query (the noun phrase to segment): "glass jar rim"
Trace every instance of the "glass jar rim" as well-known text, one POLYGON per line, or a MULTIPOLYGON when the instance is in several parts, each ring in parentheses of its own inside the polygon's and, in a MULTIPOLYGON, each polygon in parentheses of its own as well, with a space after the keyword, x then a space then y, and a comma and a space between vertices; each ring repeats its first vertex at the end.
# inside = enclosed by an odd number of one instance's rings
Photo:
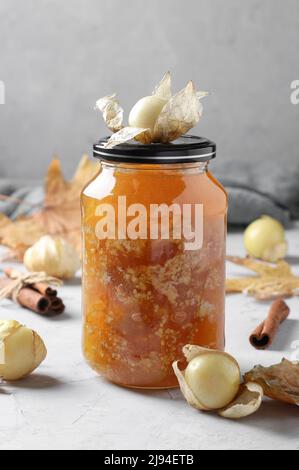
POLYGON ((104 161, 130 163, 153 163, 160 164, 181 163, 206 162, 216 157, 216 144, 206 138, 192 135, 185 135, 172 142, 167 144, 155 143, 145 145, 135 141, 128 143, 121 144, 112 148, 105 148, 105 144, 110 137, 105 137, 96 142, 93 147, 93 157, 104 161))

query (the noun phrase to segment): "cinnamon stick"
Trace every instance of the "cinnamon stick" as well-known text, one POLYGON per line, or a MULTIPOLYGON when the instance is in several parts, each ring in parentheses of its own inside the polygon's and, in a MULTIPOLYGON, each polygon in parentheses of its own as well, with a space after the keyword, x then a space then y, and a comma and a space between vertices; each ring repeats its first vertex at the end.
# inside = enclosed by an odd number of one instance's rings
POLYGON ((61 300, 61 303, 59 305, 53 306, 53 305, 49 308, 49 312, 53 314, 58 315, 63 313, 65 309, 65 306, 61 300))
POLYGON ((50 298, 50 305, 49 310, 54 313, 58 314, 63 312, 65 308, 65 306, 60 298, 56 297, 57 298, 50 298))
MULTIPOLYGON (((45 314, 49 309, 50 305, 50 301, 47 297, 40 294, 40 293, 29 287, 23 287, 19 292, 17 299, 19 304, 26 308, 27 308, 37 313, 41 314, 45 314)), ((11 283, 11 280, 7 278, 0 278, 0 289, 7 286, 11 283)))
POLYGON ((36 283, 32 285, 33 288, 43 295, 45 295, 48 297, 56 297, 57 295, 57 290, 52 288, 52 287, 47 285, 43 283, 36 283))
POLYGON ((265 349, 271 345, 278 331, 279 327, 284 320, 289 316, 290 310, 288 306, 283 299, 276 299, 272 304, 269 311, 267 318, 256 328, 250 336, 249 340, 252 346, 253 346, 257 349, 265 349))

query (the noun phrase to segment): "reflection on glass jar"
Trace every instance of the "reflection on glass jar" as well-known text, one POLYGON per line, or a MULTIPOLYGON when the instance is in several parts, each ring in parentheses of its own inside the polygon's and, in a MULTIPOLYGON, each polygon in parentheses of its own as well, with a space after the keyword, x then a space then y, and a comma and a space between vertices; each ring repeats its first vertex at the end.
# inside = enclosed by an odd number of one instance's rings
POLYGON ((186 136, 173 144, 144 146, 140 144, 126 144, 110 150, 103 149, 102 142, 95 145, 93 152, 101 157, 101 167, 98 175, 84 190, 82 196, 83 268, 83 302, 84 320, 83 343, 84 354, 91 367, 108 379, 119 384, 133 387, 160 388, 177 386, 177 382, 172 370, 172 362, 182 356, 182 346, 189 343, 220 349, 224 347, 225 251, 227 200, 226 192, 208 171, 208 162, 215 154, 215 145, 204 139, 186 136))

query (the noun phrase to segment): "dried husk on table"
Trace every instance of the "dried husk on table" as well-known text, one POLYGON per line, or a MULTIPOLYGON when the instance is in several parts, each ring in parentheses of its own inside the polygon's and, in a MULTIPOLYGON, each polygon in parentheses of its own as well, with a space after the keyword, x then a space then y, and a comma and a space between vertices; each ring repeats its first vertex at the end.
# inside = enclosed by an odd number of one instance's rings
POLYGON ((256 366, 250 371, 245 374, 244 377, 245 382, 251 382, 253 381, 259 384, 263 388, 265 395, 272 399, 299 406, 299 362, 294 362, 284 359, 280 363, 269 367, 264 367, 260 365, 256 366))
POLYGON ((299 291, 299 278, 293 274, 290 266, 287 262, 282 260, 275 264, 273 264, 248 257, 244 258, 233 256, 227 256, 227 260, 235 264, 247 268, 257 275, 237 278, 227 279, 226 284, 226 293, 243 293, 254 297, 259 300, 272 300, 272 299, 289 297, 294 295, 298 295, 299 291))

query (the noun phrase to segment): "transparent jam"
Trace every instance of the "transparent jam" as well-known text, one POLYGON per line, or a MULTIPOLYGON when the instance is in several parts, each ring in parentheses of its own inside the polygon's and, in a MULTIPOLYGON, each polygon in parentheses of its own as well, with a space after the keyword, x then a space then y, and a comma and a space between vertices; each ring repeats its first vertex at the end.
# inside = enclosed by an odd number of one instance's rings
POLYGON ((191 164, 161 165, 103 164, 99 174, 84 190, 82 196, 83 264, 83 303, 84 319, 83 346, 84 354, 91 367, 109 380, 125 386, 148 388, 162 388, 177 386, 177 381, 172 370, 172 362, 182 356, 182 346, 189 343, 220 349, 224 347, 225 250, 227 197, 224 190, 207 169, 207 165, 202 163, 191 164), (126 196, 127 205, 137 203, 149 208, 151 204, 203 204, 203 244, 200 250, 186 250, 184 240, 175 238, 165 239, 99 239, 96 235, 96 225, 99 219, 96 208, 101 203, 112 205, 117 213, 119 196, 126 196))

